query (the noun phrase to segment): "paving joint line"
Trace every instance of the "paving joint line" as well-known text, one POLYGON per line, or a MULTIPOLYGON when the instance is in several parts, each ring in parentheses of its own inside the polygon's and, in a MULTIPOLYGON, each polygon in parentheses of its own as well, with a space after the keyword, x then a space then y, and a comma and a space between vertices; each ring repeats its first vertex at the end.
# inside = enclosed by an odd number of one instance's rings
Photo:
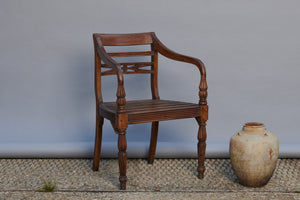
MULTIPOLYGON (((296 193, 298 192, 292 191, 255 191, 235 190, 217 190, 219 191, 211 190, 195 191, 179 190, 175 190, 159 191, 155 190, 151 191, 120 191, 112 191, 106 190, 108 191, 102 190, 54 190, 56 191, 48 192, 40 192, 43 193, 59 193, 57 192, 66 193, 72 192, 79 193, 88 193, 86 192, 93 193, 246 193, 244 192, 251 193, 273 193, 292 194, 296 193)), ((0 192, 35 192, 40 193, 35 190, 0 190, 0 192)))

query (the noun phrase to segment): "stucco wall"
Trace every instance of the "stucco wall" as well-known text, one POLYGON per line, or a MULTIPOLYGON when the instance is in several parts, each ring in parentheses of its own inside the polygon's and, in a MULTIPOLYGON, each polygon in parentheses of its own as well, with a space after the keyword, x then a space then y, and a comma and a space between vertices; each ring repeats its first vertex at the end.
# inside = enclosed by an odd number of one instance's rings
MULTIPOLYGON (((151 1, 129 0, 125 1, 119 0, 82 1, 66 0, 41 1, 35 0, 20 1, 14 0, 10 1, 0 0, 0 157, 90 157, 93 151, 95 107, 93 83, 93 56, 92 33, 125 33, 155 31, 158 37, 169 47, 178 52, 200 58, 206 64, 209 90, 208 102, 210 107, 210 118, 207 124, 207 156, 212 157, 228 156, 228 148, 231 135, 240 129, 243 123, 249 121, 257 121, 265 123, 268 129, 279 137, 281 157, 288 156, 293 157, 300 156, 300 137, 298 125, 300 118, 299 76, 300 72, 300 22, 299 1, 264 0, 260 1, 241 0, 217 1, 181 0, 151 1)), ((160 55, 159 77, 160 97, 166 99, 173 99, 198 102, 199 73, 192 65, 169 61, 160 55)), ((194 119, 165 122, 160 123, 157 151, 159 157, 196 157, 197 125, 194 119)), ((128 127, 128 157, 145 157, 147 153, 150 131, 149 123, 128 127)), ((150 98, 150 78, 146 75, 137 76, 127 75, 125 79, 127 99, 150 98)), ((105 121, 103 140, 103 157, 115 156, 117 151, 116 136, 113 132, 109 122, 105 121)), ((103 78, 104 100, 110 101, 115 100, 116 84, 115 76, 103 78)))

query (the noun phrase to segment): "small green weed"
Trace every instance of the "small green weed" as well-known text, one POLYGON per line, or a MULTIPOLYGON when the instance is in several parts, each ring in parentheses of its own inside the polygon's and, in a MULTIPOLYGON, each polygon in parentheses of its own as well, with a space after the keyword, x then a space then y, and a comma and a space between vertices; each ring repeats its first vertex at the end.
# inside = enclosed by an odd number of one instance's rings
POLYGON ((44 180, 43 183, 43 189, 37 190, 35 191, 38 192, 50 192, 54 191, 54 190, 56 187, 56 183, 54 181, 50 180, 44 180))

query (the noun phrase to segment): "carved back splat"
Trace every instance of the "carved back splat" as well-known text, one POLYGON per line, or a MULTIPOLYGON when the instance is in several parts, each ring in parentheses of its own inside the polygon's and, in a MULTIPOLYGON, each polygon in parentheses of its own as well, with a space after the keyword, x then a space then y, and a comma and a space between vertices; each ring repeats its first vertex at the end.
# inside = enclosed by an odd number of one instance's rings
MULTIPOLYGON (((153 72, 153 70, 145 69, 141 69, 147 67, 152 66, 153 62, 129 62, 127 63, 118 63, 121 65, 121 69, 124 75, 125 74, 149 74, 153 72)), ((110 69, 102 72, 101 73, 102 76, 109 75, 114 75, 116 74, 115 70, 111 67, 105 64, 102 64, 102 68, 110 69)))

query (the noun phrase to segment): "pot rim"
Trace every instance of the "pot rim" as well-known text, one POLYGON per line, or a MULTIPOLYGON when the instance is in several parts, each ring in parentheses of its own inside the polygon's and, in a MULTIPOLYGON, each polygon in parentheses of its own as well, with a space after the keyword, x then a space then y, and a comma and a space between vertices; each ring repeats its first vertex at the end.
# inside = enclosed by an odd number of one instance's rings
POLYGON ((246 122, 245 124, 244 122, 244 127, 264 127, 266 126, 262 123, 258 122, 246 122))
POLYGON ((261 133, 265 131, 266 129, 264 124, 263 123, 255 122, 249 122, 245 123, 242 130, 250 133, 261 133))

